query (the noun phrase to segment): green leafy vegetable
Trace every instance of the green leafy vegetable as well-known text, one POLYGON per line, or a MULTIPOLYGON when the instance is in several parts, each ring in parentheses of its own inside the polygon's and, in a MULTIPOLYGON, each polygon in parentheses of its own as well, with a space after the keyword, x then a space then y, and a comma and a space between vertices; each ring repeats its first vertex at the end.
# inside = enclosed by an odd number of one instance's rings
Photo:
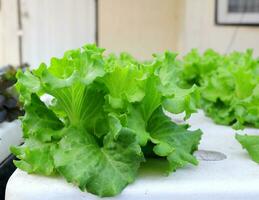
POLYGON ((236 137, 237 140, 239 141, 243 148, 247 150, 250 156, 255 162, 259 163, 259 136, 253 135, 241 135, 237 134, 236 137))
POLYGON ((168 161, 169 161, 170 171, 174 171, 178 168, 185 166, 187 163, 191 163, 197 166, 198 162, 194 156, 189 153, 194 152, 197 148, 198 145, 201 138, 201 130, 194 131, 190 136, 190 132, 186 130, 188 126, 184 125, 177 125, 173 122, 163 112, 161 108, 155 112, 149 122, 148 131, 150 132, 151 140, 155 145, 154 150, 155 154, 162 156, 166 156, 168 161))
POLYGON ((113 55, 106 56, 102 55, 104 50, 93 45, 87 45, 82 48, 66 52, 63 58, 53 58, 49 67, 43 64, 37 69, 33 71, 18 72, 17 77, 18 81, 16 87, 20 94, 20 99, 23 103, 26 113, 22 119, 23 135, 25 139, 24 145, 11 148, 12 152, 21 160, 15 161, 16 166, 30 173, 36 173, 46 175, 58 174, 63 176, 66 180, 79 186, 81 190, 90 192, 102 196, 112 196, 118 194, 127 185, 135 180, 138 169, 142 162, 147 158, 154 155, 168 160, 169 165, 168 172, 174 171, 178 168, 190 163, 195 165, 199 163, 192 154, 197 149, 201 135, 201 131, 188 131, 186 125, 178 125, 170 120, 165 114, 165 110, 175 113, 185 112, 187 118, 196 110, 200 100, 198 88, 185 89, 180 87, 179 80, 180 64, 175 58, 175 54, 168 52, 162 55, 156 55, 153 61, 143 63, 136 60, 129 55, 124 53, 118 57, 113 55), (51 104, 46 104, 41 100, 44 95, 51 95, 51 104))
POLYGON ((259 127, 259 59, 254 59, 251 50, 248 50, 244 53, 238 52, 234 52, 228 55, 222 55, 212 50, 205 51, 203 55, 200 55, 197 50, 193 50, 183 58, 183 66, 181 74, 181 85, 188 88, 194 84, 198 85, 200 90, 202 99, 201 104, 207 115, 211 117, 216 123, 228 125, 233 125, 233 128, 238 129, 242 129, 246 125, 251 125, 255 127, 259 127))
MULTIPOLYGON (((245 53, 238 52, 234 52, 228 55, 222 55, 210 49, 206 51, 201 55, 195 48, 183 58, 182 64, 183 66, 180 75, 180 84, 182 87, 189 88, 197 85, 201 94, 201 106, 204 110, 206 114, 212 118, 217 124, 231 125, 236 129, 242 129, 246 126, 251 126, 259 128, 259 58, 253 58, 252 51, 248 49, 245 53)), ((259 162, 259 136, 237 135, 236 138, 248 152, 254 161, 259 162)))

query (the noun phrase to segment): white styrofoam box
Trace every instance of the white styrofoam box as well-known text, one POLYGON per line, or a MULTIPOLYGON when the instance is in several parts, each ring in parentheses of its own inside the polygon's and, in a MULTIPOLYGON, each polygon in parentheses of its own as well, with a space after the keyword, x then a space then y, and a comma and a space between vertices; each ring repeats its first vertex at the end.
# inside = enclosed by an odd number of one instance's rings
MULTIPOLYGON (((138 178, 134 183, 126 187, 124 191, 118 196, 104 199, 115 200, 204 200, 259 200, 259 166, 251 160, 234 137, 235 132, 231 127, 216 125, 209 119, 200 112, 192 116, 188 121, 192 125, 191 129, 195 129, 200 128, 204 133, 200 146, 200 152, 196 153, 201 160, 198 167, 189 165, 168 176, 165 176, 161 171, 164 165, 164 162, 151 160, 141 168, 138 178), (208 160, 217 160, 218 154, 209 151, 216 151, 225 155, 227 158, 219 161, 205 161, 208 160)), ((63 178, 45 177, 37 175, 30 175, 20 170, 16 170, 9 180, 6 190, 6 200, 67 200, 71 199, 84 200, 96 200, 102 199, 86 192, 82 192, 75 186, 66 182, 63 178)), ((244 132, 258 135, 259 129, 248 128, 244 132)), ((178 116, 173 116, 174 121, 180 121, 178 116)))
POLYGON ((0 123, 0 163, 7 158, 10 154, 10 153, 9 149, 11 145, 18 145, 22 143, 22 133, 20 121, 16 120, 12 122, 6 122, 0 123))

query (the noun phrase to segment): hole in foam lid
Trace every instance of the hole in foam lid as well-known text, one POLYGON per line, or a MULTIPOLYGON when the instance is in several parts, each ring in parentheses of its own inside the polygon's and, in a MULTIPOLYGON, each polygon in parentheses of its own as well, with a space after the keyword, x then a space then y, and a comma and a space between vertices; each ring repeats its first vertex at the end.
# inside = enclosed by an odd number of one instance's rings
POLYGON ((220 152, 207 150, 199 150, 194 153, 194 154, 198 160, 207 161, 220 161, 226 159, 227 157, 226 155, 220 152))

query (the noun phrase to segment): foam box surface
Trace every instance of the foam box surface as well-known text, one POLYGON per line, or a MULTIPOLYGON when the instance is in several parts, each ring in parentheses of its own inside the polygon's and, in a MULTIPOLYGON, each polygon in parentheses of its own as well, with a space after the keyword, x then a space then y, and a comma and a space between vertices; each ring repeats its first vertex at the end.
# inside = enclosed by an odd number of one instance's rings
POLYGON ((0 123, 0 163, 1 163, 11 154, 9 149, 11 145, 18 145, 22 143, 22 132, 21 128, 20 121, 16 120, 12 122, 4 122, 0 123))
MULTIPOLYGON (((234 138, 236 131, 230 127, 217 125, 215 124, 201 112, 193 115, 188 121, 191 125, 191 129, 196 129, 200 128, 204 133, 199 149, 196 153, 200 163, 197 167, 189 165, 184 168, 180 169, 168 176, 164 175, 161 170, 165 163, 151 160, 142 167, 135 182, 126 187, 121 194, 115 197, 105 198, 99 198, 89 193, 80 191, 76 186, 68 183, 63 178, 53 178, 36 175, 30 175, 20 170, 16 170, 9 180, 6 190, 6 200, 68 200, 72 199, 83 200, 97 200, 101 199, 110 200, 202 200, 259 200, 259 165, 255 163, 251 160, 246 152, 234 138)), ((241 133, 259 134, 259 129, 248 128, 241 133)), ((172 116, 174 121, 181 122, 180 116, 172 116)))

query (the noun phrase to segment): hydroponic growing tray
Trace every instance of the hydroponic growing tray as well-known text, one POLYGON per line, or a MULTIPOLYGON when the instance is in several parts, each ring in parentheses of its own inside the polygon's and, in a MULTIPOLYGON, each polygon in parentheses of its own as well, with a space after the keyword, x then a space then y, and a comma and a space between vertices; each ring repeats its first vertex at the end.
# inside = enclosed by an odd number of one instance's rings
MULTIPOLYGON (((192 125, 191 129, 196 129, 200 128, 204 133, 200 146, 200 151, 196 152, 196 155, 200 161, 199 167, 195 167, 190 165, 168 176, 162 175, 161 170, 163 163, 150 160, 150 163, 142 168, 136 181, 130 185, 119 195, 115 197, 104 199, 115 200, 204 200, 245 200, 259 200, 259 166, 251 160, 234 137, 236 132, 231 127, 216 125, 201 112, 192 115, 188 122, 192 125)), ((37 175, 30 175, 20 170, 16 170, 9 180, 6 190, 6 200, 67 200, 71 199, 84 200, 96 200, 100 198, 86 192, 82 192, 75 186, 66 182, 64 179, 55 177, 45 177, 37 175)), ((251 134, 259 134, 259 129, 248 128, 243 132, 251 134)), ((173 120, 180 122, 179 116, 172 116, 173 120)))
POLYGON ((10 122, 4 122, 0 123, 0 163, 2 163, 10 154, 10 153, 9 149, 11 145, 18 145, 22 143, 22 132, 20 122, 17 120, 10 122))

